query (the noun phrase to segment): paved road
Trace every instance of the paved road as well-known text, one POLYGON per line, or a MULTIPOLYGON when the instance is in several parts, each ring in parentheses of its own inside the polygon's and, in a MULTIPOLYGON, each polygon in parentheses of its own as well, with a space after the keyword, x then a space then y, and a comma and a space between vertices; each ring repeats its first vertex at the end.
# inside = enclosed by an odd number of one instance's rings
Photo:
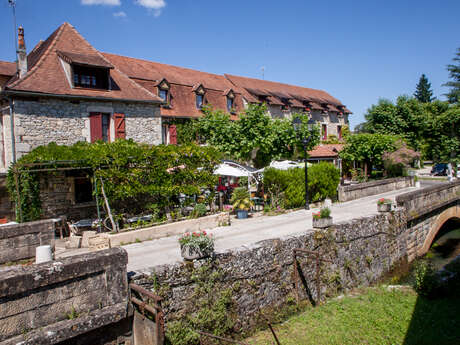
MULTIPOLYGON (((309 211, 301 210, 277 216, 262 216, 244 220, 233 220, 231 226, 215 228, 209 231, 215 237, 215 248, 218 253, 229 249, 248 246, 264 239, 276 238, 301 232, 312 231, 312 220, 311 213, 319 209, 314 209, 309 211)), ((124 246, 128 253, 128 271, 142 271, 149 272, 149 268, 157 265, 173 263, 181 261, 179 245, 177 241, 179 236, 175 236, 124 246)), ((365 216, 376 214, 376 201, 383 197, 393 199, 398 195, 414 190, 416 188, 407 188, 400 190, 367 197, 348 202, 334 204, 331 209, 335 223, 365 216)))

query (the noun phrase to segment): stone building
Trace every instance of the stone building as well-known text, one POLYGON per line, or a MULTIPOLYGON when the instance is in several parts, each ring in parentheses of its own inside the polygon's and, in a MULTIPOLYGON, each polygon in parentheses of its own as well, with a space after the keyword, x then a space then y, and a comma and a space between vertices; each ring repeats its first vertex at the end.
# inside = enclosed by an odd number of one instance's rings
MULTIPOLYGON (((131 138, 137 141, 152 144, 161 144, 161 127, 160 106, 162 99, 133 81, 113 65, 100 53, 95 49, 68 23, 64 23, 44 41, 40 41, 30 53, 26 54, 23 28, 19 28, 17 72, 5 83, 4 79, 1 94, 2 125, 0 155, 0 171, 5 171, 11 163, 35 147, 53 142, 60 144, 71 144, 81 141, 93 141, 98 140, 111 141, 117 138, 131 138)), ((0 70, 0 77, 7 72, 11 74, 11 65, 7 71, 0 70)))
POLYGON ((44 41, 40 41, 30 53, 26 54, 23 28, 19 28, 18 43, 18 63, 0 62, 0 109, 1 113, 0 154, 0 172, 5 171, 11 162, 38 146, 52 142, 60 144, 72 144, 78 141, 111 140, 118 138, 131 138, 137 141, 152 144, 176 144, 176 124, 202 115, 204 104, 228 112, 233 120, 250 103, 266 103, 271 117, 290 117, 294 113, 309 113, 321 126, 323 140, 332 134, 341 139, 343 126, 347 124, 350 112, 341 102, 324 91, 280 83, 225 74, 219 75, 97 51, 69 23, 64 23, 44 41))

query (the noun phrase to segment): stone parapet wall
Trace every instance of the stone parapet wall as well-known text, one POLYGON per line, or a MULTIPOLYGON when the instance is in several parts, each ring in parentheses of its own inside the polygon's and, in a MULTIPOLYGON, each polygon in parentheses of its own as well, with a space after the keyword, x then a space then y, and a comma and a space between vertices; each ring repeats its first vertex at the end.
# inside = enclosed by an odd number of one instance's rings
POLYGON ((4 226, 0 227, 0 264, 2 263, 13 262, 24 259, 34 258, 36 247, 42 245, 51 245, 53 251, 54 251, 55 239, 55 228, 53 220, 42 220, 40 221, 36 221, 4 226))
POLYGON ((128 297, 127 275, 126 270, 127 254, 123 249, 115 248, 94 253, 75 256, 52 262, 37 265, 14 268, 2 273, 0 280, 0 343, 5 345, 22 343, 33 344, 55 344, 112 323, 116 323, 127 317, 128 297))
POLYGON ((408 193, 396 197, 397 205, 405 208, 409 219, 414 219, 419 217, 424 214, 431 212, 431 211, 450 204, 460 199, 460 180, 456 180, 458 181, 442 183, 408 193))
POLYGON ((230 225, 230 220, 229 213, 225 212, 221 213, 194 219, 190 219, 166 224, 143 228, 144 229, 126 231, 115 234, 104 234, 110 241, 111 246, 118 246, 123 244, 156 239, 183 234, 187 232, 206 230, 218 227, 224 225, 230 225))
POLYGON ((394 178, 386 179, 351 185, 343 186, 338 186, 338 201, 343 202, 354 200, 368 196, 374 195, 391 191, 405 188, 409 187, 414 186, 415 182, 414 177, 400 177, 394 178))
POLYGON ((331 262, 322 262, 320 266, 320 290, 322 299, 354 287, 371 284, 381 278, 393 265, 406 256, 407 239, 404 212, 398 210, 393 213, 386 213, 337 224, 326 230, 311 230, 292 236, 262 241, 254 244, 216 254, 213 258, 187 263, 151 267, 152 274, 139 273, 132 279, 138 284, 153 290, 163 298, 162 304, 166 313, 167 327, 175 320, 187 323, 185 314, 190 315, 204 307, 203 299, 213 298, 211 305, 219 305, 225 296, 231 295, 231 302, 227 304, 226 314, 232 321, 232 333, 253 327, 260 311, 274 311, 283 306, 293 303, 298 292, 299 298, 315 301, 317 291, 316 284, 315 257, 310 255, 300 257, 298 261, 301 269, 298 289, 296 294, 293 249, 300 248, 320 252, 322 258, 331 262), (211 288, 212 296, 199 293, 211 288))

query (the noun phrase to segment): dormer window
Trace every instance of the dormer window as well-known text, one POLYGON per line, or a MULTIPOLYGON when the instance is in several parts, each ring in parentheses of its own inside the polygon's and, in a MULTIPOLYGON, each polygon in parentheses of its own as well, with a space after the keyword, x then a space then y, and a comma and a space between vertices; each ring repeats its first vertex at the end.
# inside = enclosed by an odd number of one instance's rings
POLYGON ((102 68, 95 68, 87 66, 73 65, 73 81, 74 87, 78 87, 99 89, 103 89, 107 90, 109 85, 109 80, 108 69, 102 68))
POLYGON ((57 51, 57 53, 60 58, 61 63, 67 78, 72 87, 76 87, 96 89, 109 90, 110 88, 110 69, 115 68, 101 55, 96 53, 94 54, 83 54, 71 52, 57 51))
POLYGON ((202 109, 205 104, 205 92, 206 92, 203 86, 201 84, 193 88, 194 91, 196 95, 196 108, 198 109, 202 109))
POLYGON ((232 90, 231 89, 225 92, 227 104, 227 111, 231 113, 235 112, 234 105, 235 96, 232 90))
POLYGON ((164 101, 168 103, 170 102, 170 84, 164 79, 159 83, 158 88, 158 96, 164 101))

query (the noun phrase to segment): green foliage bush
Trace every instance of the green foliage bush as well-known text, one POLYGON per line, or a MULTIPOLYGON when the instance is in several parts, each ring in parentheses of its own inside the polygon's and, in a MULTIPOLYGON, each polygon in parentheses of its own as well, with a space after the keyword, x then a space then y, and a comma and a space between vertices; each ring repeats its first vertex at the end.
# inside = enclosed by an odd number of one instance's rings
MULTIPOLYGON (((296 168, 285 170, 280 170, 272 168, 267 168, 264 173, 264 188, 271 198, 279 196, 282 200, 281 204, 286 208, 290 208, 301 207, 305 202, 305 184, 304 169, 296 168)), ((331 163, 322 162, 315 164, 308 168, 309 201, 312 202, 323 200, 326 198, 336 198, 337 188, 340 181, 340 171, 331 163)))
POLYGON ((47 173, 40 173, 32 172, 23 164, 32 163, 47 163, 41 166, 48 169, 58 167, 86 167, 89 176, 95 178, 98 183, 97 193, 101 202, 102 198, 99 180, 103 179, 105 192, 115 213, 140 213, 154 204, 164 213, 171 209, 177 202, 176 198, 179 194, 192 195, 201 194, 201 188, 208 188, 213 190, 218 178, 213 173, 216 165, 220 163, 220 153, 212 147, 204 147, 193 144, 187 145, 165 145, 154 146, 136 143, 131 140, 117 140, 111 143, 97 142, 92 144, 85 142, 80 142, 70 146, 58 145, 54 143, 39 147, 22 157, 18 161, 8 172, 7 183, 8 189, 12 199, 18 204, 14 171, 19 170, 20 208, 22 212, 22 217, 18 217, 20 221, 29 221, 39 219, 41 211, 39 176, 47 177, 47 173))
POLYGON ((421 260, 416 263, 414 267, 414 277, 415 279, 414 284, 414 288, 418 294, 426 297, 431 296, 434 291, 438 286, 434 268, 433 268, 432 264, 424 260, 421 260))
POLYGON ((202 203, 197 203, 199 204, 196 204, 192 212, 192 217, 196 218, 201 217, 206 215, 207 211, 206 205, 202 203))

